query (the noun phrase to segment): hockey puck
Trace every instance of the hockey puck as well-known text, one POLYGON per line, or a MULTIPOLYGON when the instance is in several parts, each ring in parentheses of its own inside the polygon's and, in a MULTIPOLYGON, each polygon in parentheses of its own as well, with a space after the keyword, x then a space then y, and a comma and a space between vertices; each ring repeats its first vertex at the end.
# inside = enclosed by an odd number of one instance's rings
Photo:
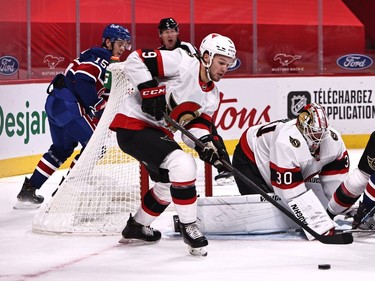
POLYGON ((319 264, 318 267, 318 269, 323 270, 327 270, 331 268, 331 265, 329 264, 319 264))

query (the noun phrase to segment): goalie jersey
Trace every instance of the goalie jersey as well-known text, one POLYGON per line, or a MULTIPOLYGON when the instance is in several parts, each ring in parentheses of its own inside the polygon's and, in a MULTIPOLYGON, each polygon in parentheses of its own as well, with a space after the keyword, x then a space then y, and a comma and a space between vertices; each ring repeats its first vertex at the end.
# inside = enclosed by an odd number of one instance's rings
MULTIPOLYGON (((138 50, 130 54, 124 64, 123 70, 130 81, 135 86, 155 78, 159 83, 159 85, 165 85, 166 89, 166 93, 165 97, 170 116, 184 125, 190 123, 185 128, 194 130, 194 135, 198 138, 211 132, 212 116, 217 109, 219 104, 219 91, 214 82, 203 83, 200 79, 200 61, 194 56, 179 48, 172 51, 154 50, 138 50)), ((141 108, 142 98, 137 88, 123 103, 110 126, 111 129, 122 128, 134 130, 139 130, 146 127, 169 127, 164 120, 157 121, 153 116, 143 112, 141 108)), ((194 146, 186 139, 183 140, 190 146, 194 146)))
POLYGON ((258 125, 248 128, 241 137, 239 145, 249 160, 256 164, 262 177, 270 188, 281 198, 283 202, 287 202, 305 192, 306 190, 305 182, 318 174, 325 195, 330 198, 336 189, 346 177, 349 170, 349 160, 347 151, 344 143, 338 132, 332 128, 329 129, 329 135, 322 140, 319 151, 312 155, 306 141, 296 125, 296 120, 281 120, 277 121, 258 125))

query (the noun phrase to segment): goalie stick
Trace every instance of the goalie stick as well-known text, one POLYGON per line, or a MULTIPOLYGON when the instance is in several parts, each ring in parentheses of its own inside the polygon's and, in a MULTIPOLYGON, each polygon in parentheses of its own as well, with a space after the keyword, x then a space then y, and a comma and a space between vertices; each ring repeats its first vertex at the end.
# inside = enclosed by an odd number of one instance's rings
MULTIPOLYGON (((224 159, 220 159, 220 161, 224 166, 224 167, 230 171, 244 182, 250 186, 260 194, 283 213, 287 216, 298 225, 313 236, 317 240, 324 244, 351 244, 353 241, 353 237, 351 233, 344 233, 327 236, 319 234, 312 229, 307 225, 302 222, 297 218, 289 211, 282 205, 276 201, 270 196, 261 188, 235 168, 229 163, 224 159)), ((195 143, 199 147, 202 149, 206 149, 204 143, 198 139, 181 125, 164 112, 163 111, 164 119, 195 143)))

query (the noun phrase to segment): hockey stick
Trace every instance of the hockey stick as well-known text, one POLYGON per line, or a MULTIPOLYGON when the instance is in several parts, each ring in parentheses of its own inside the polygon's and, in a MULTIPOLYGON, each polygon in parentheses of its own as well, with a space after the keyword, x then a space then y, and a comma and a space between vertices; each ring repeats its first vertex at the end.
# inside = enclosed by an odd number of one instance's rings
MULTIPOLYGON (((325 244, 349 244, 353 242, 353 237, 351 233, 344 233, 328 236, 323 235, 319 234, 312 229, 307 225, 302 222, 297 218, 288 210, 282 205, 276 201, 270 196, 261 188, 235 168, 229 163, 225 159, 221 159, 220 161, 228 171, 232 172, 236 176, 255 190, 265 198, 273 205, 293 221, 302 228, 313 236, 317 240, 325 244)), ((173 126, 195 143, 196 145, 202 149, 205 149, 205 144, 198 139, 181 125, 164 112, 164 119, 169 122, 173 126)))
POLYGON ((375 206, 373 207, 372 208, 361 220, 360 223, 361 224, 367 220, 370 216, 374 215, 375 210, 375 206))

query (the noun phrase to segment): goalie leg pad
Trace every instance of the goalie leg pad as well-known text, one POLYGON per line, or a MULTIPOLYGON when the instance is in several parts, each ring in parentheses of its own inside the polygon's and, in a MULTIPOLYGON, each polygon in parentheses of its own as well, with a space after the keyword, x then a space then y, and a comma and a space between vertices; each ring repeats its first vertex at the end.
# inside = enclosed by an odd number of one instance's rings
MULTIPOLYGON (((270 203, 262 196, 258 194, 241 196, 225 196, 203 197, 199 197, 197 201, 197 220, 203 233, 210 234, 251 234, 283 232, 298 228, 300 227, 283 214, 283 213, 270 203)), ((279 197, 272 193, 268 193, 275 200, 280 201, 279 197)), ((176 232, 179 230, 175 228, 176 232)))
MULTIPOLYGON (((310 190, 295 198, 288 202, 288 206, 289 206, 293 214, 302 222, 308 225, 312 229, 319 234, 324 234, 328 232, 334 228, 335 224, 329 216, 321 203, 313 191, 310 190)), ((311 234, 306 231, 304 231, 309 241, 315 239, 311 234)))

